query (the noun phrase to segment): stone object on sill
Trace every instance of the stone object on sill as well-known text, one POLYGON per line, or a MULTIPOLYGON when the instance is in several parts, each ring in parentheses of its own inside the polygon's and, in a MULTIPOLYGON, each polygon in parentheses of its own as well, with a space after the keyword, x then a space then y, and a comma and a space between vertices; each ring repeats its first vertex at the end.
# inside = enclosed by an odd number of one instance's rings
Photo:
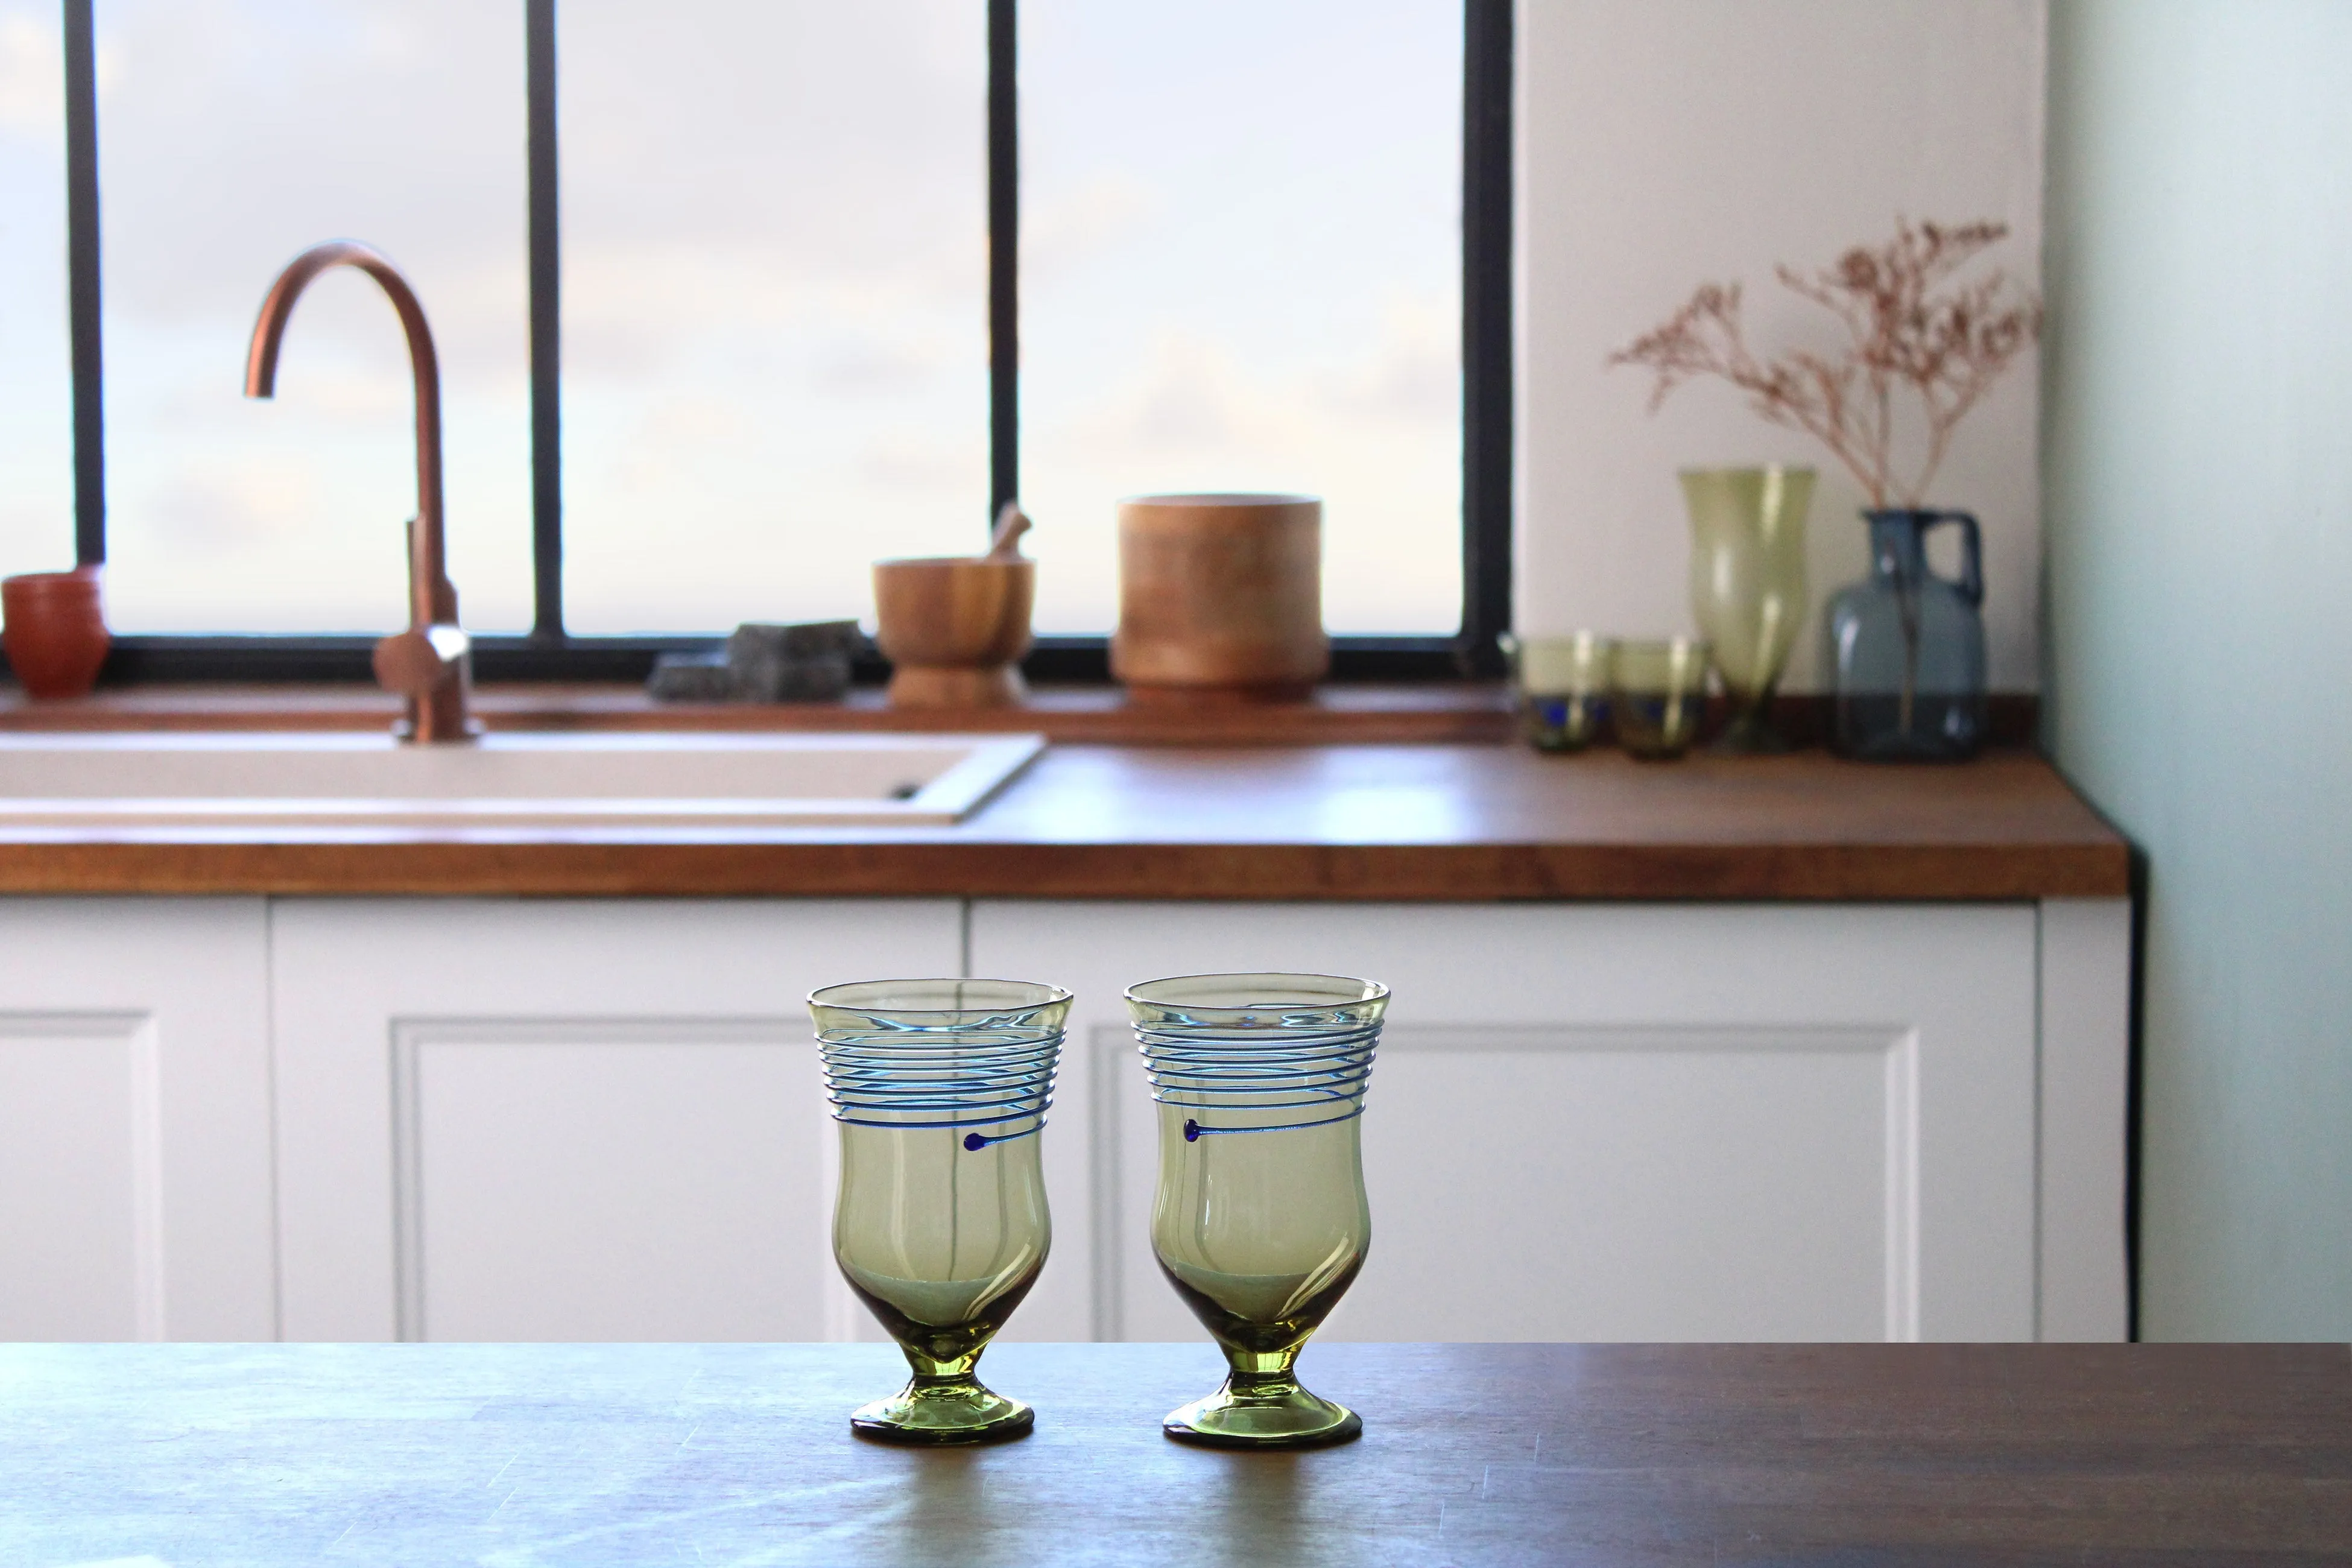
POLYGON ((656 701, 712 703, 736 700, 737 691, 735 677, 723 652, 707 653, 668 653, 656 656, 647 684, 648 694, 656 701))
POLYGON ((837 652, 788 659, 761 659, 730 665, 737 700, 758 703, 814 702, 838 702, 847 692, 852 669, 848 655, 837 652))
POLYGON ((853 659, 866 643, 855 621, 789 625, 745 624, 730 636, 723 650, 658 655, 646 685, 655 700, 682 702, 821 702, 839 700, 847 692, 853 659))
POLYGON ((726 647, 729 658, 740 665, 757 658, 799 659, 835 653, 851 658, 865 649, 867 641, 855 619, 791 624, 743 623, 729 637, 726 647))
POLYGON ((847 692, 852 661, 866 644, 855 620, 782 625, 746 622, 729 637, 725 656, 737 683, 739 700, 763 702, 810 702, 839 700, 847 692))

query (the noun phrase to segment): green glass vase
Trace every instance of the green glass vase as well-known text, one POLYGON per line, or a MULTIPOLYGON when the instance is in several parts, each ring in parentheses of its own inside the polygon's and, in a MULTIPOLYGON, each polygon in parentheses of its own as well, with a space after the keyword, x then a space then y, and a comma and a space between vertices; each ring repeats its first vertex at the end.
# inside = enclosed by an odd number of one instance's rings
POLYGON ((1690 586, 1693 615, 1711 647, 1713 662, 1732 706, 1732 720, 1713 744, 1716 751, 1763 754, 1787 752, 1790 743, 1769 721, 1771 699, 1802 626, 1806 610, 1805 521, 1817 475, 1811 468, 1774 466, 1683 470, 1680 477, 1692 531, 1690 586))
POLYGON ((1037 1279, 1050 1249, 1051 1225, 1038 1151, 1071 996, 1055 986, 1022 982, 940 979, 872 982, 823 988, 810 996, 840 1139, 840 1178, 833 1231, 835 1258, 852 1289, 898 1342, 912 1371, 905 1389, 853 1413, 852 1430, 872 1438, 914 1444, 969 1444, 1018 1436, 1034 1426, 1031 1407, 986 1388, 975 1375, 980 1356, 1037 1279))
POLYGON ((1163 1275, 1223 1349, 1231 1371, 1221 1390, 1173 1411, 1162 1425, 1169 1436, 1206 1446, 1247 1448, 1307 1447, 1349 1440, 1361 1433, 1359 1415, 1301 1387, 1294 1369, 1302 1348, 1359 1275, 1371 1234, 1360 1159, 1360 1117, 1388 991, 1375 983, 1331 976, 1265 973, 1175 977, 1135 985, 1126 994, 1158 1109, 1160 1166, 1150 1235, 1163 1275))

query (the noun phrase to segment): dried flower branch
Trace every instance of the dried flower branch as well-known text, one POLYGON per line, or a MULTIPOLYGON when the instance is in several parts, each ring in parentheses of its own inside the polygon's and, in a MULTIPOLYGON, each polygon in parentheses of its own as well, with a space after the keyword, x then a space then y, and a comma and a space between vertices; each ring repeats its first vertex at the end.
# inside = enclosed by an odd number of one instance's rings
POLYGON ((1855 476, 1874 506, 1919 505, 1948 450, 1954 430, 2022 350, 2038 340, 2043 320, 2041 301, 1997 270, 1975 283, 1936 292, 1955 272, 2010 232, 2005 223, 1979 222, 1952 227, 1898 219, 1895 237, 1880 249, 1856 247, 1810 278, 1783 264, 1776 271, 1782 285, 1837 314, 1851 341, 1835 360, 1797 349, 1764 362, 1748 347, 1742 331, 1738 284, 1704 284, 1667 322, 1610 356, 1608 365, 1643 364, 1657 374, 1649 406, 1654 412, 1676 385, 1699 376, 1719 376, 1748 395, 1750 406, 1768 420, 1812 434, 1855 476), (1902 484, 1894 471, 1896 392, 1907 387, 1925 408, 1927 445, 1915 478, 1902 484))

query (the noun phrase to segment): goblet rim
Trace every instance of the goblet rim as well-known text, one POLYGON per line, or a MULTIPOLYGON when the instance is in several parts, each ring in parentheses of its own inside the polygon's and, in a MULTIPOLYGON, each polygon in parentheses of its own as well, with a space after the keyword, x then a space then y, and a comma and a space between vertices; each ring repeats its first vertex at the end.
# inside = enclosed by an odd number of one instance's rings
POLYGON ((934 1019, 988 1018, 1011 1011, 1034 1011, 1072 1003, 1075 993, 1050 983, 984 977, 929 976, 891 978, 838 983, 814 989, 804 999, 810 1008, 853 1015, 934 1019), (958 1004, 940 1006, 908 1005, 891 998, 919 996, 925 987, 938 987, 959 995, 958 1004))
POLYGON ((1699 463, 1682 466, 1676 469, 1678 478, 1704 477, 1719 475, 1777 474, 1787 476, 1808 474, 1819 477, 1819 465, 1803 462, 1758 461, 1754 462, 1699 463))
POLYGON ((1266 971, 1179 974, 1133 984, 1122 994, 1130 1009, 1181 1007, 1190 1016, 1235 1019, 1274 1009, 1303 1007, 1339 1011, 1360 1007, 1377 1015, 1390 999, 1390 988, 1382 983, 1360 977, 1309 972, 1266 971), (1222 985, 1234 991, 1253 990, 1248 999, 1223 1003, 1165 992, 1165 988, 1222 985))

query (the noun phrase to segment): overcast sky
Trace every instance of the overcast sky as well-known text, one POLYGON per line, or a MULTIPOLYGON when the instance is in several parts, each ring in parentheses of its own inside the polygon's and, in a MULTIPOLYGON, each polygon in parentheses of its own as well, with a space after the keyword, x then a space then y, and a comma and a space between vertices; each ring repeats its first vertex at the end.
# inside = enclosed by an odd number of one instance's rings
MULTIPOLYGON (((869 613, 866 564, 878 555, 971 550, 984 528, 987 475, 982 6, 975 0, 562 0, 567 596, 573 630, 717 629, 740 620, 869 613)), ((1334 629, 1449 630, 1458 604, 1457 240, 1460 0, 1200 0, 1158 8, 1109 0, 1024 0, 1024 491, 1037 519, 1043 628, 1105 631, 1115 612, 1111 502, 1161 488, 1301 488, 1328 497, 1327 602, 1334 629)), ((99 0, 113 619, 123 629, 370 629, 401 618, 400 524, 414 508, 405 361, 391 312, 357 275, 323 279, 296 315, 275 406, 236 395, 247 333, 269 278, 303 244, 341 235, 375 242, 411 272, 434 323, 446 374, 451 562, 469 626, 520 628, 530 616, 521 6, 473 0, 99 0)), ((0 0, 0 285, 56 312, 0 314, 10 479, 0 500, 0 565, 26 570, 69 490, 41 420, 61 434, 62 283, 57 199, 54 0, 0 0)))

